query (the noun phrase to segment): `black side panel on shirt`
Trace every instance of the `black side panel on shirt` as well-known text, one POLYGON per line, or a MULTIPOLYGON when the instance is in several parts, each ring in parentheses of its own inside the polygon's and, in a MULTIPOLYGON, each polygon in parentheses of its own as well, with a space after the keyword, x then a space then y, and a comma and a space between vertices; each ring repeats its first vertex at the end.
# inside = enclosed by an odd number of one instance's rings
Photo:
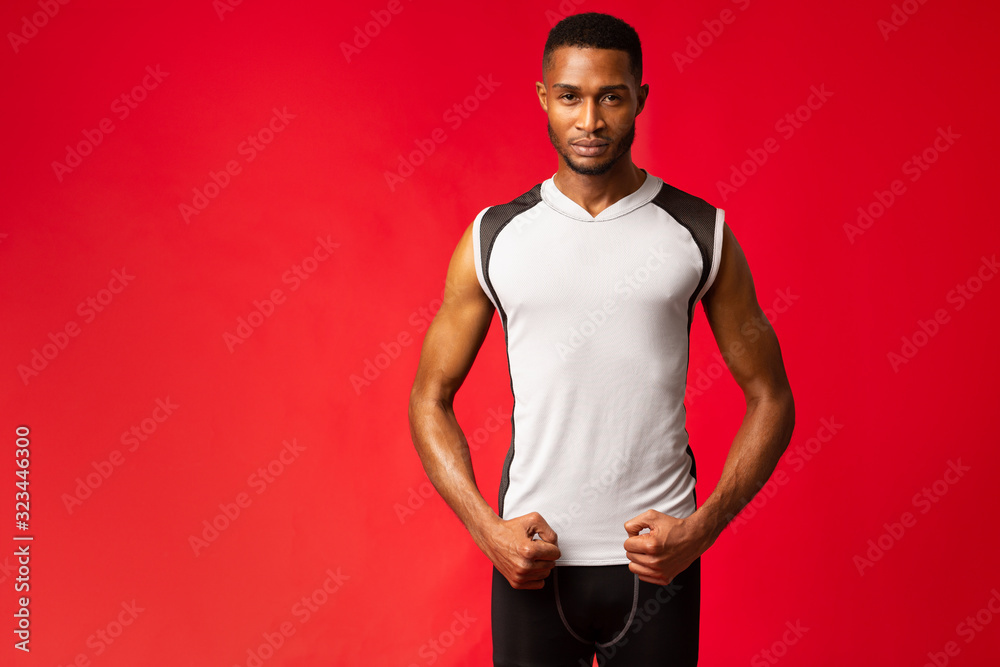
MULTIPOLYGON (((674 187, 664 182, 653 202, 673 217, 690 232, 700 252, 703 262, 702 274, 696 288, 689 298, 688 309, 688 332, 690 333, 696 297, 706 283, 711 272, 715 237, 716 208, 704 200, 674 187)), ((695 458, 692 448, 688 444, 686 451, 692 462, 690 473, 693 478, 697 479, 695 458)), ((697 505, 696 495, 694 491, 695 504, 697 505)))
MULTIPOLYGON (((505 338, 505 349, 507 346, 507 315, 492 284, 489 273, 489 265, 492 248, 498 234, 516 216, 530 209, 541 202, 541 182, 531 189, 508 203, 491 207, 484 213, 480 223, 480 255, 482 263, 482 272, 493 299, 497 303, 505 338)), ((499 516, 503 517, 504 498, 509 484, 509 470, 514 454, 514 422, 512 405, 511 416, 511 443, 504 463, 499 490, 498 509, 499 516)), ((510 371, 508 354, 508 373, 510 371)), ((513 397, 513 385, 511 387, 513 397)))
POLYGON ((688 309, 688 330, 690 331, 696 297, 707 281, 711 271, 712 265, 717 208, 702 199, 680 190, 664 182, 653 202, 667 212, 689 231, 698 247, 703 260, 702 275, 696 288, 690 297, 688 309))

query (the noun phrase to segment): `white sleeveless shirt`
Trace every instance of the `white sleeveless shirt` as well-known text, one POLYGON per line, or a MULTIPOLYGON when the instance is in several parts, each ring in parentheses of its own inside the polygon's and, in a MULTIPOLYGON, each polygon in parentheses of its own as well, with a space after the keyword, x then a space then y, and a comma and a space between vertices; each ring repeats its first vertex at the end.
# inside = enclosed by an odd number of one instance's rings
POLYGON ((695 511, 695 465, 685 426, 685 394, 691 321, 694 307, 714 281, 721 256, 723 211, 648 174, 640 188, 594 216, 563 194, 550 178, 509 203, 485 208, 474 218, 475 264, 480 284, 499 312, 504 331, 513 399, 511 443, 504 465, 499 494, 499 514, 504 520, 538 511, 557 533, 562 565, 627 564, 624 522, 650 508, 682 519, 695 511))

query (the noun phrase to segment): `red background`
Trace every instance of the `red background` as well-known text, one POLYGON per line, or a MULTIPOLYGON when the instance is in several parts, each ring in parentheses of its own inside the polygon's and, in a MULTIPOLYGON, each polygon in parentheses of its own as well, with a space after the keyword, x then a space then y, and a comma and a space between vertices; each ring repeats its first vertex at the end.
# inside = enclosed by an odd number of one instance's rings
MULTIPOLYGON (((549 22, 568 11, 612 11, 635 26, 643 41, 648 99, 632 153, 638 166, 723 208, 749 259, 761 304, 771 311, 796 399, 797 425, 790 451, 778 466, 785 476, 703 556, 702 665, 769 664, 765 649, 786 665, 922 665, 933 655, 963 666, 992 664, 1000 645, 1000 624, 986 604, 997 587, 997 306, 1000 284, 987 261, 1000 250, 1000 234, 984 193, 996 191, 997 9, 983 2, 890 3, 707 2, 669 3, 424 3, 342 3, 245 1, 223 13, 209 0, 157 4, 69 2, 33 33, 22 21, 41 11, 38 1, 14 0, 0 10, 3 33, 4 216, 0 228, 2 406, 0 599, 3 665, 251 665, 267 634, 294 628, 264 665, 482 665, 490 662, 489 563, 430 486, 410 441, 406 407, 427 319, 441 294, 447 261, 461 233, 482 207, 508 201, 556 172, 534 88, 549 22), (14 650, 15 534, 31 534, 31 653, 14 650), (30 426, 30 531, 14 529, 15 427, 30 426), (392 189, 385 175, 441 127, 446 138, 392 189), (54 167, 107 117, 114 128, 60 180, 54 167), (268 125, 276 108, 294 116, 250 162, 239 145, 268 125), (180 212, 231 160, 239 170, 188 222, 180 212), (771 137, 778 147, 731 193, 718 187, 771 137), (475 93, 481 76, 499 84, 456 128, 443 114, 475 93), (283 300, 238 344, 225 339, 276 289, 283 300), (844 229, 898 181, 899 193, 860 236, 844 229), (298 284, 283 278, 316 249, 319 237, 339 245, 298 284), (165 73, 124 118, 114 101, 143 83, 147 66, 165 73), (348 59, 342 49, 374 16, 392 19, 348 59), (789 136, 775 124, 797 108, 806 120, 789 136), (198 550, 190 542, 213 520, 225 527, 198 550), (121 435, 146 424, 145 441, 130 451, 121 435), (104 289, 121 270, 134 277, 116 295, 104 289), (927 149, 927 171, 907 172, 904 164, 927 149), (830 95, 817 109, 804 109, 814 85, 830 95), (219 515, 239 497, 251 501, 234 520, 219 515), (954 135, 943 153, 933 149, 939 128, 954 135), (251 475, 269 465, 280 472, 265 485, 251 475), (912 518, 902 535, 886 532, 908 511, 912 518), (790 645, 786 622, 809 629, 790 645), (122 603, 141 610, 120 628, 122 603), (323 599, 303 622, 301 600, 323 599), (159 423, 158 399, 178 406, 159 423), (101 312, 87 313, 86 299, 105 299, 101 312), (302 449, 273 464, 292 439, 302 449), (882 33, 898 6, 899 29, 882 33), (960 625, 980 611, 980 630, 960 625), (945 476, 951 461, 969 469, 945 476)), ((742 396, 728 374, 718 376, 717 350, 700 308, 694 325, 690 370, 689 423, 702 500, 711 492, 743 412, 742 396)), ((487 432, 491 409, 507 414, 511 403, 501 328, 497 318, 457 403, 484 496, 494 504, 510 426, 487 432)))

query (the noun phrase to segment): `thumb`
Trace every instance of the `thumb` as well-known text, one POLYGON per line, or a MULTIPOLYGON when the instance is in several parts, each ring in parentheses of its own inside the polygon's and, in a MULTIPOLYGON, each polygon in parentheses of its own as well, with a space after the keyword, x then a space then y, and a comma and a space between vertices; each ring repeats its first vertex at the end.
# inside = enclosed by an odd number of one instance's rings
POLYGON ((532 536, 537 534, 542 540, 553 544, 557 544, 557 534, 549 525, 544 518, 539 515, 528 527, 528 535, 532 536))
POLYGON ((639 516, 631 519, 625 522, 624 526, 629 536, 637 536, 643 528, 649 528, 652 530, 651 524, 639 516))

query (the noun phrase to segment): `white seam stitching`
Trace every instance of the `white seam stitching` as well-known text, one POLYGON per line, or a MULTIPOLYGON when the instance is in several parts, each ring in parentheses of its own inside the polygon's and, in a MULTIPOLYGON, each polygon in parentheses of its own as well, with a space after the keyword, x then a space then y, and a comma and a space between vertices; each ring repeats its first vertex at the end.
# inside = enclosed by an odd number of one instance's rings
POLYGON ((577 640, 586 644, 592 643, 579 636, 569 625, 564 615, 559 595, 558 586, 558 567, 553 567, 553 578, 554 592, 558 612, 564 626, 571 635, 577 640))
POLYGON ((624 636, 634 619, 637 607, 638 592, 639 586, 639 580, 637 574, 633 573, 634 577, 634 589, 632 609, 629 617, 622 631, 612 640, 606 643, 596 642, 597 646, 604 648, 613 644, 620 640, 624 636))

